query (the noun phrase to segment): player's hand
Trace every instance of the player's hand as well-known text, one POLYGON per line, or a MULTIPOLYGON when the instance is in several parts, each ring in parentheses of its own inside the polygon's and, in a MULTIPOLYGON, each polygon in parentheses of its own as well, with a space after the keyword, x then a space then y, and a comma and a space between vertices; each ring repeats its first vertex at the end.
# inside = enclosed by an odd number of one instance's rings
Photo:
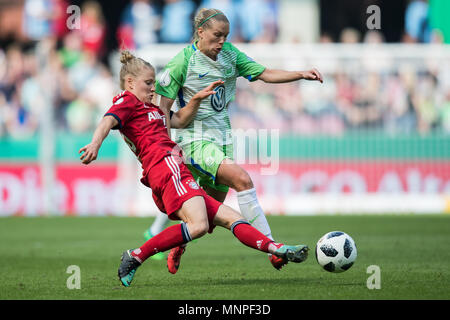
POLYGON ((96 144, 91 143, 83 147, 78 152, 83 154, 80 157, 80 161, 81 159, 82 163, 87 165, 88 164, 93 161, 97 159, 98 152, 99 148, 96 144))
POLYGON ((323 82, 323 78, 321 74, 317 69, 313 68, 312 70, 306 71, 303 72, 303 79, 305 80, 320 81, 322 84, 323 82))
POLYGON ((215 94, 216 93, 214 90, 215 88, 224 83, 224 81, 223 80, 219 80, 212 83, 202 90, 197 93, 192 97, 195 99, 202 100, 206 98, 211 95, 215 94))

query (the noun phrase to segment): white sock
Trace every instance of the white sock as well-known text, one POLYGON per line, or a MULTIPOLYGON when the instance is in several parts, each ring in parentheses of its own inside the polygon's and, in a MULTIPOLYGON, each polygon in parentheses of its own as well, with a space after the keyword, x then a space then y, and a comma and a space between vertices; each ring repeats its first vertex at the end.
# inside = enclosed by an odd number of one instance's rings
POLYGON ((169 219, 167 215, 163 213, 159 213, 156 217, 150 228, 150 233, 154 236, 158 234, 165 229, 168 223, 169 223, 169 219))
POLYGON ((249 223, 259 231, 272 240, 274 240, 271 234, 271 230, 268 223, 264 213, 258 202, 255 188, 243 191, 237 193, 237 197, 241 213, 249 222, 249 223))

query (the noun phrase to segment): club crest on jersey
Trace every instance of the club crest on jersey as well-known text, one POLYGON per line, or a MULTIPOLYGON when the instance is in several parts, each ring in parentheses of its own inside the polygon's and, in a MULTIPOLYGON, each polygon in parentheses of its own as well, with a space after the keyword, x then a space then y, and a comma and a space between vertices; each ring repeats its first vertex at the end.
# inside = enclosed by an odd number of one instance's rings
POLYGON ((196 182, 192 180, 188 180, 187 182, 189 187, 192 189, 197 190, 199 189, 199 185, 196 182))
POLYGON ((220 85, 214 90, 216 93, 212 95, 211 96, 211 104, 214 110, 215 110, 218 112, 222 111, 224 109, 225 105, 225 89, 224 85, 220 85))
POLYGON ((225 72, 225 77, 229 77, 233 75, 234 73, 233 67, 230 67, 226 69, 225 72))

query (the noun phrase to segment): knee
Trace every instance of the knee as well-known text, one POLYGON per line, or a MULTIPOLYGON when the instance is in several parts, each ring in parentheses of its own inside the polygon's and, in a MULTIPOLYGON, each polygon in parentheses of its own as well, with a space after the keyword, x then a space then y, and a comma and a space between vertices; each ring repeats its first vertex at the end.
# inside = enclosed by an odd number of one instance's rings
POLYGON ((214 224, 218 226, 221 226, 227 229, 231 229, 231 226, 238 221, 245 221, 245 219, 241 214, 230 207, 226 205, 221 205, 214 219, 214 224))
POLYGON ((234 183, 234 187, 233 189, 238 192, 248 190, 252 188, 254 186, 250 176, 249 175, 246 171, 242 171, 235 180, 234 183))
POLYGON ((188 226, 189 233, 192 239, 194 239, 199 238, 203 236, 207 233, 209 229, 209 225, 208 221, 202 221, 200 222, 199 222, 189 225, 188 226))

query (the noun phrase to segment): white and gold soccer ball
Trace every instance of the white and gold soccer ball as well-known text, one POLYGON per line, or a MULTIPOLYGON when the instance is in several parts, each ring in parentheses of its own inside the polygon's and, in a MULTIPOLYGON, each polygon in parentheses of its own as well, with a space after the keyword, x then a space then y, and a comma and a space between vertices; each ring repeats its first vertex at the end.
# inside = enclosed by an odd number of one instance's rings
POLYGON ((340 231, 332 231, 320 238, 316 245, 315 253, 317 261, 322 268, 329 272, 338 273, 348 270, 354 263, 357 257, 357 249, 354 241, 347 233, 340 231))

